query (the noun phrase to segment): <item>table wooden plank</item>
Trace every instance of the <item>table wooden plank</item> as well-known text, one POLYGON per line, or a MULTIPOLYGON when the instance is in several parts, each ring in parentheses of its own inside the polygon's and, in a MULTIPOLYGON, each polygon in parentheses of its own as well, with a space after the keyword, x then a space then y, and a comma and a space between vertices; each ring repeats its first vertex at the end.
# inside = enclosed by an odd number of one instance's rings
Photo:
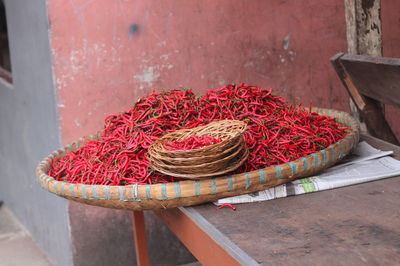
POLYGON ((400 261, 400 224, 399 197, 400 178, 392 178, 387 180, 338 189, 324 192, 258 203, 238 205, 236 213, 225 208, 217 214, 212 206, 206 205, 195 207, 196 211, 212 224, 231 241, 254 259, 260 262, 269 262, 273 264, 294 264, 299 263, 304 265, 317 264, 328 264, 338 260, 347 264, 360 265, 367 262, 375 265, 392 264, 400 261))
POLYGON ((132 222, 135 246, 136 258, 136 262, 138 266, 146 266, 150 265, 149 262, 148 249, 144 220, 144 215, 143 211, 133 211, 132 214, 132 222))
MULTIPOLYGON (((275 265, 286 264, 306 265, 325 264, 344 264, 348 265, 375 264, 379 265, 386 264, 392 265, 400 262, 400 176, 383 180, 326 191, 258 203, 236 205, 237 212, 227 209, 216 210, 212 204, 206 204, 191 208, 211 224, 221 233, 238 247, 258 262, 275 265)), ((367 137, 368 141, 382 150, 389 149, 395 150, 397 159, 400 154, 400 149, 396 146, 388 144, 376 139, 367 137)))
POLYGON ((218 231, 211 224, 190 208, 173 208, 175 209, 158 210, 154 211, 155 213, 164 223, 181 241, 201 263, 203 265, 218 265, 222 266, 247 265, 260 265, 246 254, 218 231))

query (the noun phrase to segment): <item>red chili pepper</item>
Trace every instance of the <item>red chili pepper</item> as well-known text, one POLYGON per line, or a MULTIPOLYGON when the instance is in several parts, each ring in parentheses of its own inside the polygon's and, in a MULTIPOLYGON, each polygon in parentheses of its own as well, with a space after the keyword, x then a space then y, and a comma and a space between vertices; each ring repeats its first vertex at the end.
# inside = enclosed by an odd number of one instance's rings
POLYGON ((226 203, 224 204, 223 204, 217 207, 217 209, 220 209, 225 207, 229 207, 230 208, 234 211, 236 211, 236 206, 235 208, 232 204, 226 203))
MULTIPOLYGON (((322 149, 342 139, 350 129, 338 125, 334 119, 305 110, 301 105, 289 105, 284 99, 272 95, 272 89, 264 90, 256 86, 241 84, 237 85, 233 84, 214 90, 208 90, 204 96, 197 99, 191 90, 176 90, 153 92, 140 100, 130 109, 120 114, 112 114, 105 117, 104 129, 99 140, 85 142, 79 149, 51 162, 51 167, 49 174, 56 179, 74 183, 113 185, 144 184, 150 184, 176 181, 180 179, 160 175, 151 170, 146 154, 151 143, 163 135, 182 128, 191 128, 207 124, 214 119, 235 119, 247 121, 248 129, 244 136, 244 140, 249 150, 248 160, 239 168, 238 172, 249 171, 293 160, 322 149)), ((205 137, 191 139, 184 143, 171 145, 173 149, 181 148, 188 149, 193 149, 212 144, 212 139, 205 137)))
POLYGON ((198 137, 198 136, 193 135, 181 141, 172 141, 164 143, 164 147, 168 150, 172 151, 179 150, 188 150, 197 149, 218 143, 222 141, 221 139, 217 139, 211 136, 206 136, 208 135, 198 137))

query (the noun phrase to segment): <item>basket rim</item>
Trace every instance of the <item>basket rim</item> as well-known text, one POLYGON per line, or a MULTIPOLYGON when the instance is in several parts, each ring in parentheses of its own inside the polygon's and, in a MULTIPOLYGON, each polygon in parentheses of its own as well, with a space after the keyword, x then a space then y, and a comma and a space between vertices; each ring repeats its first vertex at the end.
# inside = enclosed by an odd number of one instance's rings
POLYGON ((188 129, 180 129, 166 134, 155 141, 150 145, 149 150, 154 149, 151 147, 158 146, 162 147, 160 152, 163 154, 175 154, 173 155, 188 154, 195 153, 199 151, 209 150, 226 145, 229 145, 230 142, 239 137, 247 130, 247 123, 240 120, 223 119, 221 120, 214 120, 208 124, 194 128, 188 129), (227 122, 229 121, 242 124, 245 128, 239 132, 235 132, 233 136, 221 140, 220 142, 195 149, 187 150, 178 150, 170 151, 166 149, 163 144, 163 141, 167 139, 172 135, 181 132, 189 132, 194 130, 192 129, 196 129, 200 130, 209 126, 212 124, 227 122))
POLYGON ((357 120, 345 112, 331 109, 313 107, 311 111, 337 119, 337 122, 352 129, 344 138, 320 151, 307 155, 293 161, 248 172, 199 180, 188 180, 166 183, 140 185, 138 184, 120 186, 77 184, 56 180, 52 177, 47 175, 50 165, 50 161, 80 147, 83 142, 98 139, 101 133, 83 137, 62 148, 55 151, 41 161, 35 170, 39 182, 44 189, 59 196, 89 204, 109 207, 107 202, 118 202, 121 206, 111 208, 132 209, 141 210, 146 209, 165 208, 168 201, 174 202, 170 207, 193 205, 193 202, 199 203, 216 199, 225 196, 244 194, 265 188, 268 182, 273 181, 271 186, 285 183, 323 169, 335 163, 346 155, 359 139, 359 124, 357 120), (191 201, 191 204, 182 202, 183 198, 197 199, 197 201, 191 201), (296 171, 297 167, 301 168, 302 171, 296 171), (207 191, 203 193, 202 185, 207 191), (205 200, 200 201, 203 195, 205 200))

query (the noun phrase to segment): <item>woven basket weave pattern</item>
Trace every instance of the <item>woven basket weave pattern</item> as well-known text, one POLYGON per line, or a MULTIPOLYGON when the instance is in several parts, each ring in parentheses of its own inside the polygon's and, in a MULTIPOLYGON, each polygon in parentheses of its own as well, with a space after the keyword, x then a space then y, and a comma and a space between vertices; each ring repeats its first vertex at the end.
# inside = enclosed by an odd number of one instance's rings
POLYGON ((254 192, 289 182, 296 179, 314 174, 334 164, 350 152, 359 140, 359 123, 347 113, 329 109, 313 108, 314 112, 336 118, 337 122, 353 129, 342 140, 318 152, 303 157, 291 162, 246 173, 194 181, 190 180, 163 184, 144 185, 111 186, 75 184, 55 180, 46 174, 50 167, 50 161, 56 158, 64 156, 67 152, 77 149, 85 141, 99 138, 100 134, 82 138, 65 147, 54 152, 43 160, 37 168, 37 174, 38 180, 43 188, 62 197, 84 203, 92 205, 121 209, 138 210, 169 208, 181 206, 188 206, 211 201, 220 198, 254 192))
POLYGON ((189 129, 178 130, 165 135, 153 143, 148 150, 148 157, 153 169, 163 174, 189 179, 199 179, 226 174, 235 170, 247 159, 248 151, 244 143, 242 134, 244 133, 247 127, 247 123, 237 120, 222 120, 215 121, 206 125, 189 129), (178 150, 170 151, 165 148, 165 144, 172 141, 181 141, 191 136, 210 136, 222 140, 218 143, 191 150, 178 150))
POLYGON ((211 159, 217 160, 225 158, 227 155, 232 154, 235 150, 238 151, 239 146, 243 145, 243 138, 238 138, 238 141, 232 141, 231 146, 220 152, 208 155, 202 155, 202 157, 191 157, 187 158, 168 156, 170 157, 165 157, 164 155, 159 153, 154 155, 153 157, 155 160, 159 160, 161 162, 165 162, 178 163, 182 165, 193 165, 193 162, 201 163, 205 163, 209 161, 211 159))

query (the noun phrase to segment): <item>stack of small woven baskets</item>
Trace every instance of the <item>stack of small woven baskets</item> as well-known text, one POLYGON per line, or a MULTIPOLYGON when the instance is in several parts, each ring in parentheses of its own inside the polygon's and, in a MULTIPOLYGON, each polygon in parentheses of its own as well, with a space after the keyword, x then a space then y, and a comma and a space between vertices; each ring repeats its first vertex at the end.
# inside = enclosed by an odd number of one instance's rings
POLYGON ((242 165, 247 158, 248 154, 248 150, 244 143, 243 136, 247 126, 245 122, 234 120, 223 120, 210 123, 206 125, 190 129, 183 129, 165 135, 153 143, 148 150, 148 157, 153 169, 163 174, 178 177, 189 179, 199 179, 226 174, 235 170, 242 165), (197 149, 185 150, 169 150, 165 148, 165 143, 173 141, 181 141, 193 135, 198 137, 209 136, 222 140, 220 142, 197 149))

